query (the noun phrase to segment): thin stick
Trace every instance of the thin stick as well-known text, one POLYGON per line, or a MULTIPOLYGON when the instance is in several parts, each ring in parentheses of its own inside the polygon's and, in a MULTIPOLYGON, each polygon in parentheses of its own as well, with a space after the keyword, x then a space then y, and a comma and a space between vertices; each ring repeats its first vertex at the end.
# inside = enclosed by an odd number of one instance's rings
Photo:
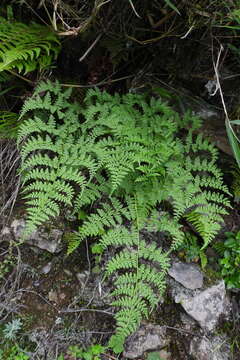
POLYGON ((87 85, 70 84, 60 84, 65 87, 82 88, 90 88, 98 86, 103 86, 101 85, 109 84, 124 80, 130 78, 134 77, 136 75, 128 75, 130 76, 126 76, 116 79, 104 81, 106 80, 104 80, 101 82, 95 84, 87 85))
POLYGON ((236 140, 240 143, 240 140, 235 133, 233 129, 230 121, 225 103, 223 94, 220 82, 218 69, 220 60, 221 54, 224 48, 220 43, 220 50, 219 50, 217 59, 216 64, 213 59, 213 65, 215 73, 216 81, 217 85, 214 94, 219 90, 219 92, 221 99, 222 104, 225 116, 225 120, 231 131, 236 140))
POLYGON ((129 0, 129 2, 135 14, 138 18, 142 18, 141 17, 137 12, 132 2, 132 0, 129 0))
POLYGON ((194 27, 194 25, 192 25, 186 33, 186 34, 181 37, 180 38, 180 39, 184 39, 187 38, 187 37, 193 29, 194 27))
POLYGON ((24 81, 34 86, 35 86, 35 82, 32 81, 26 78, 11 70, 7 70, 8 72, 24 81))
POLYGON ((79 309, 74 309, 60 310, 59 313, 69 313, 86 312, 96 312, 106 314, 112 316, 114 316, 114 314, 110 312, 102 310, 92 309, 83 308, 79 309))
POLYGON ((164 326, 169 329, 174 330, 188 334, 194 336, 204 338, 205 336, 193 333, 190 332, 185 330, 174 327, 168 326, 164 326))
POLYGON ((98 36, 87 50, 81 58, 79 58, 79 62, 82 62, 91 51, 101 38, 102 36, 102 34, 99 34, 98 36))

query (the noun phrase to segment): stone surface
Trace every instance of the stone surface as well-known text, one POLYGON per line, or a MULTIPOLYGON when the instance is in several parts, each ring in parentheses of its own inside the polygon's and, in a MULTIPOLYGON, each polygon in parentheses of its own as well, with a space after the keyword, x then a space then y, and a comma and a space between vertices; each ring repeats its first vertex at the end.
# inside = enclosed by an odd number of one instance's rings
POLYGON ((203 330, 208 331, 213 331, 216 327, 219 321, 220 317, 227 317, 230 311, 230 304, 226 294, 225 286, 224 281, 222 281, 215 286, 210 287, 203 291, 199 291, 192 294, 188 293, 187 295, 186 291, 182 291, 175 292, 175 297, 174 295, 175 302, 180 303, 184 309, 187 313, 189 315, 199 323, 203 330))
POLYGON ((20 239, 22 233, 25 227, 25 223, 24 219, 14 219, 11 224, 10 227, 6 226, 3 229, 1 233, 2 236, 7 236, 13 234, 17 240, 20 239))
POLYGON ((159 350, 169 344, 169 340, 166 334, 166 327, 151 324, 139 327, 141 328, 131 336, 128 339, 125 346, 125 350, 123 354, 124 357, 131 359, 139 358, 146 351, 155 350, 159 350))
POLYGON ((179 262, 174 262, 170 269, 169 268, 168 274, 181 284, 186 288, 194 290, 194 289, 201 288, 203 285, 203 275, 198 266, 196 265, 179 262))
POLYGON ((50 262, 48 263, 41 268, 40 271, 42 274, 48 274, 51 270, 52 266, 52 262, 50 262))
POLYGON ((31 245, 47 251, 54 254, 55 253, 59 253, 62 249, 62 239, 63 231, 56 229, 52 229, 49 231, 44 231, 44 229, 39 229, 39 230, 30 235, 29 239, 25 242, 31 245))
MULTIPOLYGON (((47 251, 51 253, 56 253, 60 252, 62 248, 61 243, 63 232, 62 230, 51 228, 46 228, 43 226, 29 236, 25 243, 47 251)), ((5 238, 11 237, 13 235, 16 240, 21 240, 21 236, 24 230, 25 226, 25 219, 14 219, 9 227, 5 226, 0 234, 5 238)))
POLYGON ((225 338, 217 337, 215 337, 209 340, 208 338, 204 338, 194 337, 191 342, 190 345, 190 355, 191 355, 193 359, 200 360, 229 360, 230 358, 230 347, 225 338))

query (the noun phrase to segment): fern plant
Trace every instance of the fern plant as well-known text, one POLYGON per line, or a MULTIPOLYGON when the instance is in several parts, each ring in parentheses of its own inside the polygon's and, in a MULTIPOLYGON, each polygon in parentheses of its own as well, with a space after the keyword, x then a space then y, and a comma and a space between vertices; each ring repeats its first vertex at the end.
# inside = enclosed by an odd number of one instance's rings
POLYGON ((69 90, 62 90, 58 83, 54 84, 48 82, 39 86, 32 97, 25 103, 20 118, 28 117, 20 127, 18 139, 22 159, 21 172, 24 184, 24 193, 27 200, 27 234, 45 221, 59 215, 62 205, 72 207, 73 212, 85 211, 85 217, 69 244, 68 253, 72 252, 84 239, 95 239, 103 251, 111 247, 115 248, 115 255, 106 266, 106 277, 112 276, 115 281, 115 289, 112 294, 113 304, 117 309, 116 318, 117 330, 110 340, 110 345, 116 353, 121 352, 126 337, 136 330, 143 316, 147 316, 158 302, 159 296, 165 289, 165 276, 168 266, 170 253, 178 248, 184 240, 182 221, 189 221, 202 238, 202 250, 206 247, 217 234, 230 203, 228 199, 228 190, 223 183, 221 173, 216 164, 217 156, 216 149, 206 140, 199 136, 194 136, 194 131, 199 125, 199 119, 187 114, 182 118, 166 104, 156 99, 147 99, 144 95, 132 94, 114 96, 98 90, 90 90, 85 97, 85 106, 81 107, 71 102, 69 90), (159 234, 150 241, 145 235, 146 230, 159 234), (182 133, 182 140, 178 135, 182 133), (186 134, 186 128, 190 129, 186 134))
POLYGON ((27 25, 16 21, 12 22, 0 16, 0 72, 8 70, 15 70, 26 73, 30 72, 36 69, 41 69, 49 66, 57 56, 60 50, 60 42, 55 34, 48 27, 36 24, 27 25))
POLYGON ((91 140, 81 136, 80 122, 78 120, 78 106, 70 103, 69 99, 71 91, 67 90, 61 93, 59 84, 53 84, 49 83, 40 85, 36 90, 33 98, 30 98, 24 105, 20 117, 20 119, 29 112, 34 110, 34 115, 21 125, 18 135, 18 144, 21 149, 21 157, 22 161, 21 172, 23 180, 25 197, 27 204, 27 220, 25 236, 36 230, 38 226, 52 217, 59 216, 61 205, 72 206, 76 186, 81 194, 87 182, 87 176, 83 174, 86 169, 92 177, 98 166, 94 159, 89 156, 88 152, 91 153, 91 140), (40 95, 48 90, 44 96, 40 95))

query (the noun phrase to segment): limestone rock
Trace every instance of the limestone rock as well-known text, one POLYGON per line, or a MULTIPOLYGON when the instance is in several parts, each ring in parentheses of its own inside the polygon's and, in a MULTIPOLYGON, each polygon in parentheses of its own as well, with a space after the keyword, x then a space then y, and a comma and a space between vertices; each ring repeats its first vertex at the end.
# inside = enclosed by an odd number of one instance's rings
POLYGON ((174 262, 170 269, 169 268, 168 274, 181 284, 186 288, 194 290, 203 286, 203 275, 198 266, 197 265, 189 264, 181 262, 174 262))
POLYGON ((128 338, 125 346, 125 350, 123 356, 130 359, 133 359, 141 357, 145 351, 154 350, 159 350, 169 344, 169 340, 166 335, 166 327, 152 324, 148 324, 140 327, 141 328, 128 338))
POLYGON ((53 254, 55 253, 59 253, 62 249, 62 241, 63 231, 62 231, 58 229, 50 229, 50 231, 43 231, 45 230, 40 228, 40 229, 32 234, 26 242, 30 245, 37 247, 43 250, 45 250, 53 254))
POLYGON ((40 270, 41 273, 46 275, 47 274, 51 271, 52 266, 52 262, 48 262, 47 264, 43 266, 40 270))
POLYGON ((204 338, 194 337, 191 342, 190 347, 190 355, 194 358, 192 359, 201 360, 229 360, 230 358, 230 345, 225 341, 227 340, 220 337, 215 337, 210 340, 208 338, 204 338))
POLYGON ((178 293, 175 297, 175 302, 181 303, 182 306, 187 313, 189 315, 199 323, 203 330, 208 331, 213 331, 216 327, 221 316, 227 317, 230 311, 230 304, 226 294, 225 286, 224 281, 222 281, 216 285, 210 287, 203 291, 198 292, 194 294, 186 294, 186 292, 178 293))
MULTIPOLYGON (((47 229, 42 225, 38 230, 31 234, 25 243, 47 251, 51 253, 56 253, 60 252, 62 248, 61 243, 63 232, 62 230, 51 228, 47 229)), ((14 219, 9 227, 5 226, 0 234, 6 239, 13 235, 16 240, 21 240, 21 236, 24 230, 25 226, 25 219, 14 219)))

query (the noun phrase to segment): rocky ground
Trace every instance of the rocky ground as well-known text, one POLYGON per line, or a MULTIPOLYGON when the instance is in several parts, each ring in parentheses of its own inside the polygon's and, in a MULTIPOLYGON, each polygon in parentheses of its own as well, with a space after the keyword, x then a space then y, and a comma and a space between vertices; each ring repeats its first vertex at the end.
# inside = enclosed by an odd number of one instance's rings
MULTIPOLYGON (((101 268, 103 264, 90 256, 85 244, 76 254, 64 258, 64 242, 62 242, 63 230, 44 227, 34 234, 27 243, 18 247, 17 262, 10 265, 11 271, 2 280, 0 297, 2 315, 17 319, 21 319, 24 325, 22 335, 34 350, 31 354, 31 359, 57 359, 57 354, 65 351, 71 345, 87 346, 95 342, 104 344, 115 329, 109 294, 111 287, 110 282, 103 285, 101 268)), ((239 293, 227 291, 223 280, 208 268, 203 271, 198 264, 183 262, 177 256, 172 258, 172 264, 168 273, 168 286, 164 298, 160 299, 158 308, 149 319, 144 321, 138 331, 128 338, 122 358, 133 359, 191 360, 227 360, 238 359, 238 349, 240 318, 240 308, 239 293)), ((18 240, 24 227, 24 218, 15 218, 9 226, 5 226, 2 231, 2 250, 9 242, 18 240)), ((106 352, 104 358, 113 359, 114 355, 106 352)))

